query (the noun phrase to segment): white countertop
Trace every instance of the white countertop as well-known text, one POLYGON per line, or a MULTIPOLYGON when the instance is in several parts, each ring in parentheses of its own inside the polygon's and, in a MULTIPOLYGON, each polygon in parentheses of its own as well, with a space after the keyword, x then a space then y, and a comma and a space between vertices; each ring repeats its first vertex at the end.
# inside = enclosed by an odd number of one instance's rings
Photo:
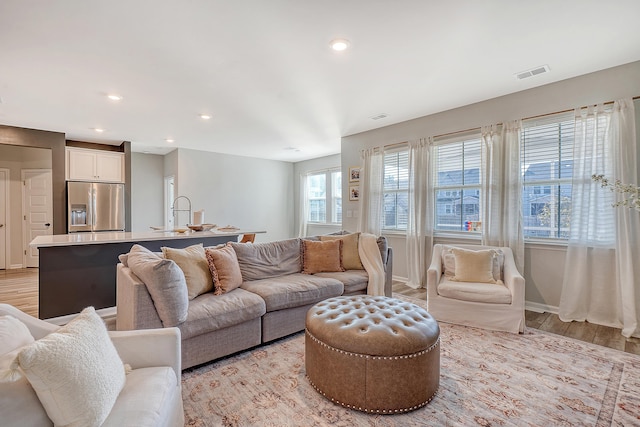
POLYGON ((208 231, 202 231, 196 232, 190 231, 183 233, 168 231, 130 232, 83 232, 60 235, 48 235, 38 236, 30 242, 30 247, 47 247, 115 243, 160 240, 171 240, 175 239, 226 236, 235 236, 245 234, 257 234, 266 233, 266 231, 255 231, 239 230, 231 232, 224 232, 215 229, 208 231))

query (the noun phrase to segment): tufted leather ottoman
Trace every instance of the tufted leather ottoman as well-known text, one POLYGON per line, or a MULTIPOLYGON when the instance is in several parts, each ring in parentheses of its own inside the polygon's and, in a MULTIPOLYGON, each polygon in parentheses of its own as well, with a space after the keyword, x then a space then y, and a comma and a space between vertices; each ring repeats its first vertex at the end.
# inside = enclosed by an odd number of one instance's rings
POLYGON ((305 336, 305 364, 307 377, 316 390, 332 401, 349 408, 371 413, 391 414, 414 410, 425 405, 433 398, 439 386, 440 367, 439 326, 427 311, 414 304, 393 298, 358 295, 331 298, 316 304, 307 312, 305 336))

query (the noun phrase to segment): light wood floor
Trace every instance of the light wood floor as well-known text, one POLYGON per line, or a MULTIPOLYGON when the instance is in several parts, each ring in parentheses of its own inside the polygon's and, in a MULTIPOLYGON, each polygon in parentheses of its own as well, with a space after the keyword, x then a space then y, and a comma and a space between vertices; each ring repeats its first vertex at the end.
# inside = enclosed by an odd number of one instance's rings
MULTIPOLYGON (((620 334, 621 330, 585 322, 561 322, 557 315, 549 313, 538 313, 526 310, 526 327, 533 328, 603 346, 631 353, 640 355, 640 339, 635 338, 627 339, 620 334)), ((10 304, 35 317, 38 315, 38 269, 33 267, 28 269, 0 270, 0 303, 10 304)), ((393 292, 421 299, 426 299, 426 289, 420 289, 416 290, 406 286, 403 282, 394 281, 393 292)))
MULTIPOLYGON (((615 349, 634 354, 640 355, 640 339, 636 338, 627 339, 621 335, 621 330, 586 322, 562 322, 557 315, 549 313, 539 313, 531 311, 525 311, 526 327, 536 329, 615 349)), ((413 289, 398 281, 394 281, 393 286, 393 292, 408 296, 426 300, 426 289, 413 289)))

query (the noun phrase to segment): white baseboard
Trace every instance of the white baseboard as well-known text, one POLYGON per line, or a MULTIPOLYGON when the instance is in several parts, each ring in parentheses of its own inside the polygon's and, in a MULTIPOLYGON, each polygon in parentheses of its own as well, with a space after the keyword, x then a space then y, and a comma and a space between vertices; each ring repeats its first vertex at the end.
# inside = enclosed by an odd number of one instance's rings
POLYGON ((21 264, 14 264, 9 266, 9 269, 22 269, 23 267, 23 265, 21 264))
MULTIPOLYGON (((45 319, 48 322, 59 326, 64 325, 70 321, 77 316, 78 313, 74 314, 45 319)), ((116 316, 116 307, 110 307, 96 310, 97 314, 106 321, 107 320, 112 318, 116 316)))
POLYGON ((392 280, 395 281, 399 281, 405 283, 408 281, 408 278, 398 276, 394 275, 392 275, 392 280))
POLYGON ((537 303, 533 302, 525 301, 525 309, 531 311, 535 312, 540 313, 548 312, 554 314, 558 314, 558 307, 545 304, 537 303))

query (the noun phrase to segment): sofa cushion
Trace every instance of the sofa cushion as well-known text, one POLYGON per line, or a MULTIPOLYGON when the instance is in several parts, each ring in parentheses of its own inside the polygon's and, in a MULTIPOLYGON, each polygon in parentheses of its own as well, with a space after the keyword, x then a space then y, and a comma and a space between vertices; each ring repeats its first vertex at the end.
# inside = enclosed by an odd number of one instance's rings
POLYGON ((345 243, 339 239, 338 240, 318 241, 306 240, 302 240, 302 263, 303 265, 302 272, 306 274, 312 274, 322 272, 327 272, 344 271, 342 260, 342 250, 345 243))
POLYGON ((172 260, 177 264, 184 273, 188 292, 188 297, 190 300, 199 295, 213 290, 213 281, 205 253, 205 250, 202 244, 196 244, 183 249, 179 249, 166 247, 161 247, 164 258, 172 260))
POLYGON ((266 313, 265 301, 257 295, 242 289, 236 289, 218 296, 211 293, 201 295, 190 302, 187 320, 179 326, 183 340, 199 335, 239 324, 246 321, 260 317, 266 313))
POLYGON ((34 339, 26 325, 11 315, 0 316, 0 355, 2 355, 13 351, 16 349, 34 342, 34 339))
POLYGON ((318 302, 327 298, 341 295, 344 290, 344 285, 340 281, 335 279, 298 273, 285 276, 252 281, 246 281, 242 284, 241 289, 247 290, 260 296, 266 302, 266 311, 269 312, 288 308, 297 307, 318 302))
POLYGON ((251 244, 232 242, 230 243, 236 253, 242 276, 244 281, 249 281, 281 276, 301 272, 300 239, 296 238, 265 243, 257 243, 251 244))
POLYGON ((215 289, 214 294, 219 295, 229 292, 238 287, 242 284, 242 276, 235 251, 229 244, 216 248, 206 248, 206 256, 211 274, 212 275, 215 289))
POLYGON ((437 289, 438 294, 444 297, 466 301, 501 304, 509 304, 513 301, 510 291, 501 281, 496 284, 490 283, 480 283, 452 281, 448 277, 443 275, 440 283, 437 289))
POLYGON ((364 270, 349 270, 342 272, 328 272, 318 273, 314 276, 336 279, 343 283, 344 287, 343 294, 347 295, 362 291, 366 292, 368 284, 368 273, 364 270))
POLYGON ((336 236, 330 235, 324 235, 320 236, 320 241, 334 240, 338 239, 343 241, 342 259, 343 263, 343 267, 347 270, 363 270, 364 268, 360 259, 358 247, 360 233, 353 233, 349 234, 336 236))
POLYGON ((189 302, 186 282, 184 274, 174 261, 162 258, 141 245, 135 244, 131 249, 128 256, 128 264, 131 271, 145 283, 164 327, 171 327, 186 321, 189 302))
POLYGON ((135 425, 137 427, 153 427, 163 425, 168 416, 167 412, 174 407, 172 401, 180 391, 178 387, 175 371, 169 367, 150 367, 132 370, 127 376, 126 384, 118 397, 112 410, 102 427, 135 425))
POLYGON ((82 426, 100 426, 107 417, 125 383, 125 368, 108 334, 104 322, 92 307, 88 307, 66 325, 22 349, 18 356, 19 364, 39 398, 49 417, 55 425, 82 426))
MULTIPOLYGON (((53 425, 33 388, 24 375, 22 375, 14 381, 0 379, 0 414, 2 414, 2 419, 0 425, 7 426, 51 426, 53 425)), ((0 378, 7 377, 13 368, 11 366, 21 349, 19 348, 0 356, 0 378)))
MULTIPOLYGON (((455 256, 453 252, 454 246, 444 245, 442 247, 442 265, 444 274, 450 277, 455 276, 455 256)), ((498 281, 502 279, 502 274, 504 262, 504 252, 498 248, 493 248, 490 250, 494 251, 496 256, 493 259, 493 266, 492 271, 494 280, 498 281)))

